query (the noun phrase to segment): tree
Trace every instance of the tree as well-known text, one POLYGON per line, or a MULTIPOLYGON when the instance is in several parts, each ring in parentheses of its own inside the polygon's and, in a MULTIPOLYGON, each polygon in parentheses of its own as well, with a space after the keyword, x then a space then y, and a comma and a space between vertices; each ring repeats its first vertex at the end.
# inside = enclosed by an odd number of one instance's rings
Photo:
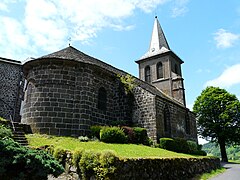
POLYGON ((240 109, 240 105, 239 101, 235 95, 228 93, 225 89, 221 89, 217 87, 208 87, 202 91, 201 95, 197 97, 192 110, 196 113, 197 121, 198 132, 202 137, 206 139, 210 139, 211 142, 215 142, 219 144, 221 153, 222 161, 228 162, 226 151, 226 145, 231 144, 240 144, 240 120, 239 115, 240 109))

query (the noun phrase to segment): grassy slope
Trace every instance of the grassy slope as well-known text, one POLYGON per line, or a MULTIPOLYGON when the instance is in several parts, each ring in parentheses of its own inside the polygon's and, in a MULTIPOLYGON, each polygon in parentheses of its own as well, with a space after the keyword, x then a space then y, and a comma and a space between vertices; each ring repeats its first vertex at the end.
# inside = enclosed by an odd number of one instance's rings
POLYGON ((119 157, 134 158, 167 158, 165 157, 172 158, 184 158, 199 157, 197 156, 177 153, 158 148, 152 148, 147 146, 130 144, 108 144, 106 143, 93 141, 89 142, 81 142, 77 139, 69 137, 57 137, 44 135, 34 134, 32 135, 27 135, 27 138, 29 142, 29 145, 33 147, 38 147, 46 145, 50 145, 59 146, 65 149, 67 149, 73 151, 79 148, 88 149, 95 150, 93 151, 112 150, 116 152, 116 153, 119 157))

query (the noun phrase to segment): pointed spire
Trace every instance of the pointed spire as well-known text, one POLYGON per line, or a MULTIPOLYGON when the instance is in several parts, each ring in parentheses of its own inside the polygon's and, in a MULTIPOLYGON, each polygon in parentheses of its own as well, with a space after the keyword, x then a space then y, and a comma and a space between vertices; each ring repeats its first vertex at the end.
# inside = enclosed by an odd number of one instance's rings
POLYGON ((140 58, 142 59, 159 54, 169 51, 170 51, 170 48, 168 44, 165 36, 158 20, 157 16, 155 16, 155 20, 154 22, 152 34, 151 39, 150 46, 148 52, 143 56, 140 58))
POLYGON ((155 50, 157 51, 161 49, 162 49, 162 47, 166 48, 166 49, 170 50, 170 49, 164 34, 159 22, 157 18, 157 16, 155 16, 155 18, 152 34, 150 46, 149 51, 155 51, 155 50))

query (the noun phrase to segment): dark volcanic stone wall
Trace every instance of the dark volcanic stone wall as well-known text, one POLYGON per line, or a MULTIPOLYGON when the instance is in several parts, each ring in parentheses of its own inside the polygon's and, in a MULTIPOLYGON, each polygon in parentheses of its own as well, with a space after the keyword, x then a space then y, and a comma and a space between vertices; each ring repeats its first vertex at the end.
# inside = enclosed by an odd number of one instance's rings
POLYGON ((132 119, 126 115, 130 114, 126 96, 122 90, 121 84, 113 73, 110 73, 97 66, 73 61, 68 61, 56 59, 48 59, 42 60, 40 65, 38 61, 29 62, 31 63, 25 65, 26 73, 25 73, 28 84, 25 96, 22 122, 31 125, 33 132, 37 132, 57 135, 76 136, 88 134, 90 126, 96 124, 110 124, 112 121, 132 119), (98 90, 103 87, 107 93, 107 105, 105 111, 98 108, 98 90))
POLYGON ((21 62, 13 60, 2 58, 0 58, 0 117, 2 117, 6 119, 10 119, 10 114, 14 120, 15 121, 20 122, 21 117, 20 116, 20 112, 21 100, 23 95, 24 79, 22 73, 22 69, 21 62))
POLYGON ((197 136, 195 118, 194 114, 188 110, 188 109, 177 103, 174 103, 170 101, 165 100, 160 97, 157 96, 156 99, 157 121, 157 134, 158 140, 162 137, 178 137, 190 139, 197 141, 197 136), (164 108, 167 106, 169 110, 169 125, 170 133, 165 131, 164 118, 164 108), (187 128, 189 129, 187 132, 187 128))
POLYGON ((134 99, 135 99, 134 103, 133 112, 133 123, 136 124, 137 124, 147 129, 148 136, 152 138, 152 139, 156 141, 157 139, 157 135, 156 137, 157 132, 156 125, 156 114, 155 99, 155 95, 152 94, 146 90, 140 87, 136 87, 134 91, 134 99))

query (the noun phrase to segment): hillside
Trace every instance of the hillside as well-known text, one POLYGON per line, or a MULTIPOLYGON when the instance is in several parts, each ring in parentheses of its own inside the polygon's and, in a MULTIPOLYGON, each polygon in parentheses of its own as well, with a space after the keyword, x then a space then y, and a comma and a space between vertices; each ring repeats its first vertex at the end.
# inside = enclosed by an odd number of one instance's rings
MULTIPOLYGON (((208 153, 208 155, 212 155, 214 156, 221 157, 220 150, 219 146, 215 146, 217 145, 214 143, 208 143, 203 145, 202 149, 208 153)), ((228 146, 226 147, 227 155, 229 160, 240 160, 240 146, 228 146)))

